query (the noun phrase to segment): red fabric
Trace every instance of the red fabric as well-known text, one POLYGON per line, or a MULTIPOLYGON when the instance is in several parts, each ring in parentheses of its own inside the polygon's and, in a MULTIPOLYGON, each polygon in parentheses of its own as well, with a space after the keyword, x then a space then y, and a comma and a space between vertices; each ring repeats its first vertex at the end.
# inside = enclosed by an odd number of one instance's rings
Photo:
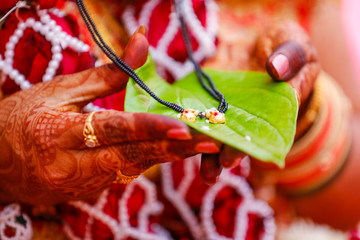
POLYGON ((57 0, 38 0, 38 2, 40 6, 41 9, 47 9, 55 7, 55 6, 57 2, 57 0))
MULTIPOLYGON (((235 189, 231 187, 225 187, 215 196, 213 215, 213 220, 217 231, 220 235, 232 238, 235 230, 236 218, 236 214, 238 209, 243 202, 243 197, 237 193, 235 189)), ((179 239, 192 239, 189 231, 187 228, 185 223, 181 222, 181 217, 178 211, 171 203, 166 200, 166 197, 161 195, 162 190, 159 185, 158 190, 160 194, 159 198, 164 205, 164 209, 160 219, 165 226, 169 225, 169 231, 179 239), (182 224, 182 228, 178 226, 182 224)), ((195 168, 194 171, 195 176, 185 197, 186 202, 200 221, 200 212, 203 202, 203 198, 209 188, 209 186, 204 183, 199 173, 199 168, 195 168)), ((246 240, 253 240, 260 239, 264 231, 263 223, 264 219, 256 214, 249 213, 248 216, 249 219, 246 240)), ((174 188, 177 189, 184 176, 184 161, 180 161, 172 163, 171 168, 173 178, 174 188)), ((233 169, 234 175, 241 176, 241 166, 233 169)))
MULTIPOLYGON (((57 4, 57 3, 67 1, 65 0, 34 0, 36 3, 37 1, 41 9, 47 9, 55 7, 57 4)), ((16 3, 20 0, 2 0, 0 3, 0 12, 5 12, 9 10, 16 5, 16 3)), ((74 1, 72 0, 67 0, 70 1, 74 1)))
POLYGON ((360 236, 358 232, 356 231, 352 231, 351 233, 350 231, 350 236, 349 240, 360 240, 360 236))
MULTIPOLYGON (((168 25, 170 19, 170 15, 172 10, 172 1, 162 1, 154 10, 150 18, 149 24, 148 35, 149 42, 151 46, 157 46, 159 40, 163 35, 168 25)), ((187 58, 187 54, 184 40, 181 36, 181 32, 179 30, 174 40, 170 45, 168 51, 168 55, 174 59, 180 62, 184 62, 187 58)), ((206 12, 205 5, 203 0, 193 0, 194 11, 202 25, 205 26, 206 20, 206 12)), ((190 30, 190 35, 191 39, 192 47, 194 51, 198 48, 198 44, 196 40, 190 30)))
MULTIPOLYGON (((85 234, 85 227, 87 223, 88 216, 87 214, 76 209, 71 206, 67 205, 62 208, 63 217, 65 221, 71 228, 74 234, 79 237, 83 238, 85 234)), ((110 187, 109 192, 106 203, 104 207, 103 212, 108 215, 112 218, 118 220, 119 218, 119 201, 125 191, 126 185, 120 184, 112 184, 110 187)), ((144 205, 145 201, 145 194, 144 190, 137 186, 136 186, 134 190, 128 200, 127 207, 127 213, 129 216, 131 226, 136 227, 138 226, 138 213, 144 205)), ((98 220, 95 220, 91 228, 93 239, 113 239, 113 235, 109 227, 98 220)), ((149 224, 150 224, 148 228, 150 231, 150 225, 155 222, 159 222, 157 218, 151 218, 149 224)), ((91 201, 87 204, 93 205, 95 201, 91 201)))
MULTIPOLYGON (((34 84, 42 81, 42 78, 45 72, 49 62, 52 58, 51 43, 46 40, 44 36, 36 32, 29 28, 26 28, 23 36, 15 47, 15 53, 13 67, 25 76, 27 80, 34 84)), ((62 51, 63 58, 56 74, 58 75, 69 74, 81 71, 90 68, 94 66, 94 61, 88 52, 84 53, 80 53, 68 48, 62 51)), ((6 44, 16 29, 19 21, 13 12, 7 19, 3 27, 0 31, 0 53, 4 56, 6 44)), ((79 37, 80 33, 78 25, 74 17, 70 16, 62 18, 49 14, 55 22, 62 27, 62 30, 75 37, 79 37)), ((20 90, 20 87, 11 79, 8 76, 1 88, 5 94, 10 94, 20 90)), ((34 18, 38 20, 35 10, 21 10, 19 15, 21 19, 25 20, 30 17, 34 18)))
POLYGON ((234 224, 236 221, 235 216, 236 218, 236 210, 242 201, 242 197, 238 195, 236 191, 232 188, 226 187, 219 192, 215 200, 213 217, 215 226, 217 227, 217 231, 222 235, 228 237, 233 237, 234 229, 234 224))
POLYGON ((18 1, 19 0, 2 0, 0 3, 0 12, 6 12, 6 10, 8 10, 12 8, 14 6, 15 6, 18 1))

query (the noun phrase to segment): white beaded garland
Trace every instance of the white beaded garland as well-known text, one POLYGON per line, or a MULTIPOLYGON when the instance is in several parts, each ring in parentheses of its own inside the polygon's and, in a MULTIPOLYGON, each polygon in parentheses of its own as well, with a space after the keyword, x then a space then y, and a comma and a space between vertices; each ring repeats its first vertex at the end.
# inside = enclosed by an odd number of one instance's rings
POLYGON ((4 73, 8 75, 9 74, 11 73, 12 69, 12 67, 8 65, 4 64, 4 65, 3 69, 2 69, 4 73))
MULTIPOLYGON (((164 195, 172 204, 178 211, 178 212, 187 225, 194 239, 206 239, 204 232, 202 228, 195 215, 186 201, 177 190, 174 186, 171 165, 170 163, 161 165, 162 183, 162 188, 164 195)), ((191 168, 190 164, 195 164, 195 166, 198 166, 200 160, 195 157, 184 160, 192 163, 184 165, 187 168, 191 168)), ((186 170, 184 169, 185 174, 190 173, 190 169, 186 170)))
POLYGON ((7 50, 5 53, 5 58, 13 58, 14 56, 14 51, 12 50, 7 50))
POLYGON ((6 49, 10 49, 9 50, 11 49, 12 51, 15 47, 15 44, 12 42, 8 42, 6 45, 6 49))
POLYGON ((0 239, 5 240, 11 240, 15 239, 20 240, 28 240, 32 239, 33 232, 32 231, 31 222, 28 216, 20 212, 20 206, 17 204, 12 204, 5 206, 3 210, 1 211, 0 212, 0 239), (15 235, 11 237, 7 237, 5 233, 5 231, 7 227, 9 227, 13 229, 15 235), (16 219, 16 217, 21 215, 23 215, 22 216, 26 222, 25 227, 24 225, 19 223, 16 219))
POLYGON ((49 10, 51 13, 60 18, 62 18, 66 15, 65 12, 62 11, 56 8, 53 8, 49 10))
POLYGON ((200 158, 197 159, 191 158, 184 161, 184 175, 180 183, 178 189, 174 187, 171 164, 162 164, 162 184, 164 195, 173 205, 186 223, 192 234, 194 239, 225 240, 230 240, 232 239, 241 240, 245 239, 248 226, 248 212, 255 213, 264 218, 264 232, 261 240, 273 240, 275 237, 276 226, 272 210, 267 204, 259 200, 255 200, 251 189, 244 178, 234 175, 229 170, 224 170, 217 183, 208 189, 203 198, 201 206, 200 221, 197 218, 187 203, 185 199, 188 189, 189 184, 194 180, 194 171, 195 167, 199 168, 200 162, 200 158), (228 238, 218 234, 213 219, 214 202, 217 195, 224 187, 230 187, 235 189, 244 200, 237 210, 236 222, 234 223, 235 227, 234 238, 228 238))
POLYGON ((139 22, 143 24, 148 30, 149 27, 149 23, 152 12, 156 6, 160 3, 160 0, 150 0, 144 5, 143 9, 144 9, 140 14, 139 22))
MULTIPOLYGON (((15 53, 15 48, 21 38, 24 34, 25 29, 28 28, 32 29, 36 32, 44 36, 45 39, 51 43, 52 60, 50 61, 48 66, 42 79, 45 82, 53 79, 58 69, 63 58, 61 50, 69 46, 74 50, 80 52, 86 52, 90 50, 89 46, 78 39, 71 36, 62 30, 61 26, 57 25, 55 21, 48 15, 49 10, 37 10, 37 13, 40 18, 40 22, 33 18, 29 18, 24 22, 19 22, 17 28, 9 39, 8 43, 6 45, 6 49, 4 55, 4 59, 0 58, 0 70, 11 78, 23 90, 30 88, 32 84, 17 70, 13 68, 13 65, 15 53)), ((64 16, 61 11, 53 9, 50 11, 58 14, 64 16)))
MULTIPOLYGON (((121 197, 118 201, 119 211, 118 219, 114 219, 104 213, 103 211, 107 201, 109 190, 105 190, 94 205, 90 205, 87 203, 80 201, 69 203, 73 206, 85 212, 89 215, 86 226, 85 239, 92 239, 91 232, 92 225, 96 219, 97 220, 108 226, 112 233, 114 239, 123 239, 130 238, 146 240, 171 240, 170 236, 163 228, 158 235, 156 230, 153 234, 148 231, 149 217, 162 211, 162 204, 156 200, 156 186, 146 178, 140 177, 131 183, 126 185, 126 188, 121 197), (128 213, 128 202, 134 191, 136 186, 140 187, 145 193, 145 202, 138 213, 138 228, 130 225, 128 213)), ((67 224, 65 227, 65 231, 71 239, 78 239, 67 224)))
MULTIPOLYGON (((198 49, 194 53, 194 57, 196 61, 200 61, 207 57, 212 56, 215 52, 216 49, 215 44, 215 35, 217 31, 217 6, 214 0, 208 0, 204 2, 207 12, 206 27, 204 28, 194 12, 191 0, 185 0, 181 2, 184 12, 184 17, 187 25, 196 39, 199 45, 198 49)), ((193 66, 189 60, 188 60, 183 63, 176 61, 167 54, 168 48, 170 44, 174 39, 177 33, 180 29, 180 25, 176 13, 170 13, 169 18, 170 20, 166 29, 163 35, 159 40, 157 46, 150 47, 151 54, 154 60, 160 68, 165 67, 173 76, 176 79, 182 78, 190 72, 194 70, 193 66)), ((141 25, 148 26, 152 11, 162 2, 158 0, 149 0, 141 9, 138 20, 135 16, 135 11, 133 7, 128 7, 121 16, 127 30, 131 35, 141 25)))

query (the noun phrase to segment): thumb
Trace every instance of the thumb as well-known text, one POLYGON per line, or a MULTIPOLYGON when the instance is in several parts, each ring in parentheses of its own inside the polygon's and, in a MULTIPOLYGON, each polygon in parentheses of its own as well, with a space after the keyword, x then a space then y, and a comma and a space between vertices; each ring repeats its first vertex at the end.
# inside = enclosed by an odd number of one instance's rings
MULTIPOLYGON (((81 108, 97 98, 101 98, 113 94, 122 90, 126 87, 127 82, 129 78, 128 75, 115 65, 112 63, 74 74, 56 77, 50 84, 54 84, 54 93, 52 96, 59 104, 59 100, 62 106, 67 105, 75 105, 81 108)), ((141 26, 130 39, 122 55, 121 59, 133 69, 137 68, 143 65, 146 61, 148 53, 148 42, 145 36, 145 28, 141 26)))
POLYGON ((259 65, 267 70, 274 80, 279 81, 287 81, 297 91, 300 101, 303 102, 307 99, 314 85, 314 83, 320 70, 320 64, 318 63, 316 49, 311 43, 307 34, 297 23, 289 21, 285 22, 281 21, 269 25, 259 37, 256 48, 256 55, 259 65))

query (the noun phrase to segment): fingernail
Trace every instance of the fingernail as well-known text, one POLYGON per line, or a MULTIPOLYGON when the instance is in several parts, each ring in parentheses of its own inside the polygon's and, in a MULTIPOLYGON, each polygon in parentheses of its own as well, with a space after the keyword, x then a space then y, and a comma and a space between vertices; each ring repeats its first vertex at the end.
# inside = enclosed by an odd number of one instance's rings
POLYGON ((288 73, 289 69, 289 62, 288 58, 284 55, 282 54, 278 54, 277 57, 276 55, 272 61, 272 64, 278 75, 280 79, 282 78, 288 73))
POLYGON ((223 160, 222 163, 223 167, 228 168, 232 167, 234 164, 234 162, 230 160, 223 160))
POLYGON ((211 186, 217 183, 217 182, 219 178, 219 176, 218 176, 214 179, 215 178, 209 179, 203 179, 205 184, 209 186, 211 186))
POLYGON ((136 31, 135 33, 139 33, 145 35, 146 35, 146 29, 144 25, 140 25, 136 31))
POLYGON ((211 154, 217 153, 219 152, 219 148, 215 143, 211 142, 200 142, 202 143, 198 143, 195 147, 195 150, 198 152, 202 153, 211 154))
POLYGON ((178 129, 171 129, 167 131, 167 136, 172 139, 181 140, 188 140, 192 139, 192 137, 188 129, 180 128, 176 128, 178 129))

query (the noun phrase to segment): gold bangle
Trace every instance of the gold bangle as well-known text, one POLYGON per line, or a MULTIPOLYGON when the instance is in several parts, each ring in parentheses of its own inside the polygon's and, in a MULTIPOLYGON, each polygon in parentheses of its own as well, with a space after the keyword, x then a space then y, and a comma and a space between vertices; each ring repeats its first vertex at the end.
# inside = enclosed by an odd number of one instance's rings
POLYGON ((115 178, 114 182, 123 184, 127 184, 131 182, 135 179, 139 177, 140 175, 141 174, 129 176, 122 173, 121 170, 117 170, 116 173, 116 180, 115 178))
POLYGON ((297 139, 303 135, 309 128, 314 122, 317 116, 323 101, 324 96, 321 84, 321 80, 317 79, 316 83, 315 83, 310 101, 310 102, 307 107, 306 111, 300 119, 298 120, 296 132, 295 139, 297 139))

